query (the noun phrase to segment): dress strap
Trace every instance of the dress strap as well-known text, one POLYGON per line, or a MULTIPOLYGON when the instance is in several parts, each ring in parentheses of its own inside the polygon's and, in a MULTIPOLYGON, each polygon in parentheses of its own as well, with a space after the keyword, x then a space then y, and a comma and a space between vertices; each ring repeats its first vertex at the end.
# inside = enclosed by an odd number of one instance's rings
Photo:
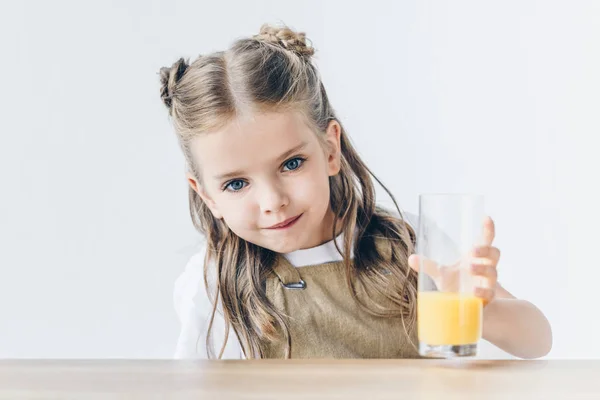
POLYGON ((273 271, 277 276, 281 282, 284 287, 288 289, 306 289, 306 284, 301 277, 299 273, 297 268, 292 265, 284 256, 279 256, 277 262, 274 267, 273 271))

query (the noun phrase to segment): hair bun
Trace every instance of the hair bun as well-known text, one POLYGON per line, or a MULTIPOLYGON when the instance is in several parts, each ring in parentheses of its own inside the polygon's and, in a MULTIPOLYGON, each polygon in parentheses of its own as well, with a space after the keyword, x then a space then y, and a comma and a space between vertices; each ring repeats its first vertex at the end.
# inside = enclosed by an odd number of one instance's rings
POLYGON ((261 28, 259 34, 254 36, 254 38, 267 43, 278 45, 286 49, 291 51, 304 58, 310 58, 315 52, 314 48, 306 45, 306 36, 304 32, 295 32, 287 27, 275 27, 265 23, 261 28))
POLYGON ((182 57, 170 67, 164 67, 160 69, 161 94, 161 98, 168 109, 171 109, 174 92, 177 84, 189 66, 189 64, 182 57))

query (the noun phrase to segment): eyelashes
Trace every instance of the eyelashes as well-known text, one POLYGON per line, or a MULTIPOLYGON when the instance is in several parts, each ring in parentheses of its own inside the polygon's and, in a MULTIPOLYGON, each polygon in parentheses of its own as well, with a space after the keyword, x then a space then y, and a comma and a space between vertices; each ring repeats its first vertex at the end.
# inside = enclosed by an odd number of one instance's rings
POLYGON ((300 157, 296 157, 289 160, 284 163, 284 167, 289 167, 288 171, 293 171, 299 169, 307 159, 300 157))
MULTIPOLYGON (((284 162, 282 166, 282 172, 293 172, 299 170, 303 166, 307 159, 304 157, 296 156, 284 162)), ((247 181, 243 179, 234 179, 226 182, 222 187, 222 191, 228 191, 234 193, 240 192, 242 190, 248 185, 247 181)))
POLYGON ((233 180, 226 184, 223 190, 227 190, 233 192, 237 192, 243 189, 247 184, 248 183, 242 180, 233 180), (240 186, 235 184, 242 184, 241 188, 240 186), (237 188, 235 187, 238 186, 237 188))

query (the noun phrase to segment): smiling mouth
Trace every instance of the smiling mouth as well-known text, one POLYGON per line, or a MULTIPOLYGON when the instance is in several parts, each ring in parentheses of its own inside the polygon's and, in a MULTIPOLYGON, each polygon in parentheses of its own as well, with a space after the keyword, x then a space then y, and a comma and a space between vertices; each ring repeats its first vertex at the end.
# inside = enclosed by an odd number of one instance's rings
POLYGON ((272 226, 266 229, 268 229, 275 230, 288 228, 295 224, 300 218, 303 214, 288 219, 278 224, 272 226))

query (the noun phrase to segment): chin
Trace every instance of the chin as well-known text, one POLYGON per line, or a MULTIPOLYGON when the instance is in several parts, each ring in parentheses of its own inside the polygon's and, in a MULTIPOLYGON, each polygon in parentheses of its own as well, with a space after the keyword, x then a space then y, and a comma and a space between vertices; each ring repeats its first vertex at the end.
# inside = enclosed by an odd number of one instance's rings
POLYGON ((261 235, 237 235, 241 238, 255 245, 277 253, 289 253, 303 248, 305 247, 301 247, 307 243, 307 238, 300 232, 295 234, 281 235, 284 237, 261 237, 261 235))
POLYGON ((283 245, 265 246, 265 248, 266 248, 277 253, 289 253, 299 249, 298 245, 296 244, 285 244, 287 245, 283 245))
POLYGON ((277 243, 265 243, 265 245, 260 245, 263 247, 275 252, 280 253, 289 253, 297 250, 301 248, 301 242, 293 240, 292 241, 288 241, 277 243))
POLYGON ((289 241, 277 242, 266 240, 258 240, 247 237, 237 235, 242 239, 247 241, 255 245, 277 253, 288 253, 299 249, 300 247, 298 241, 289 241))

